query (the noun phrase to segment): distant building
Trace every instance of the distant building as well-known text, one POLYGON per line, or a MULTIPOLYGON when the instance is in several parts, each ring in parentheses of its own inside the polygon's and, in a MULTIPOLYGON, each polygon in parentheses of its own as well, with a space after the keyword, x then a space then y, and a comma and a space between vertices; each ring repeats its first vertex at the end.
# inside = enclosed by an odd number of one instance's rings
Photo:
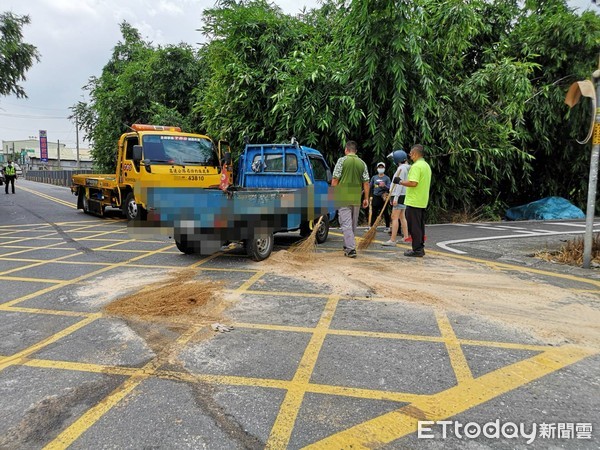
MULTIPOLYGON (((78 168, 77 161, 77 148, 67 148, 64 144, 60 143, 60 150, 57 142, 48 142, 48 162, 41 161, 39 143, 38 139, 25 139, 27 140, 2 141, 2 148, 0 154, 0 163, 5 163, 9 160, 13 160, 26 170, 49 170, 72 169, 78 168)), ((89 149, 79 147, 79 168, 84 169, 91 169, 93 162, 89 149)))

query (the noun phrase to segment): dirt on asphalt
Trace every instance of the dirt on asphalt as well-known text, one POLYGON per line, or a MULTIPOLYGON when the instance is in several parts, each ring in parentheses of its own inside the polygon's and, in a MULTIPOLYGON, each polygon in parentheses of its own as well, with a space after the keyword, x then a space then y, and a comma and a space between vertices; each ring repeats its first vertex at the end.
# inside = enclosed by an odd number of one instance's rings
POLYGON ((273 254, 268 260, 260 263, 261 269, 276 273, 291 273, 308 281, 332 286, 335 293, 344 296, 375 296, 382 299, 399 300, 436 307, 442 310, 478 315, 514 329, 531 333, 548 344, 571 343, 600 349, 600 296, 593 293, 583 293, 539 282, 525 280, 512 274, 499 271, 489 266, 442 257, 427 255, 424 259, 393 256, 387 261, 380 258, 362 255, 355 259, 345 258, 342 253, 319 253, 310 258, 299 259, 284 250, 273 254))

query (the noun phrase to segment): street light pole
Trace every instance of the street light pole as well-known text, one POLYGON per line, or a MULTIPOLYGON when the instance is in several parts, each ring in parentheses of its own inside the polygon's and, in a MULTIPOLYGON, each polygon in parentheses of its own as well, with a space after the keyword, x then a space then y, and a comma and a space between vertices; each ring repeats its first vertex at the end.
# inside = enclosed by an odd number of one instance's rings
MULTIPOLYGON (((600 152, 600 108, 596 104, 595 116, 595 120, 593 132, 592 151, 591 155, 586 214, 586 226, 584 238, 583 268, 589 269, 591 265, 593 240, 593 230, 595 211, 596 192, 598 175, 598 163, 600 152)), ((596 92, 596 99, 600 99, 600 68, 592 74, 596 92)))
POLYGON ((78 120, 77 115, 75 115, 76 135, 76 142, 77 162, 77 169, 81 168, 80 167, 80 161, 79 144, 78 125, 78 120))

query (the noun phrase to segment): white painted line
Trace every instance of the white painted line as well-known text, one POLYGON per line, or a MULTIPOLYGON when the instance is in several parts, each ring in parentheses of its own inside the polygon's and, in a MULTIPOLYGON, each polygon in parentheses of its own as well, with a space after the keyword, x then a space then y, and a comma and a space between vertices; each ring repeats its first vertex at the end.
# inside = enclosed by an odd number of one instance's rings
MULTIPOLYGON (((576 227, 581 227, 583 228, 587 225, 584 223, 548 223, 548 225, 558 225, 576 227)), ((594 226, 600 226, 600 223, 594 223, 594 226)))
POLYGON ((463 227, 468 227, 472 225, 464 224, 451 224, 451 225, 463 227))
POLYGON ((530 231, 534 232, 545 233, 554 233, 554 231, 548 230, 531 229, 530 231))
POLYGON ((518 230, 514 230, 515 233, 517 233, 530 234, 528 235, 534 234, 536 234, 529 230, 522 230, 524 231, 518 230))
POLYGON ((507 231, 503 229, 498 227, 492 227, 482 226, 478 226, 475 228, 484 229, 485 229, 497 231, 507 231))
POLYGON ((501 225, 496 226, 499 228, 512 229, 524 230, 527 228, 521 227, 511 226, 501 225))
MULTIPOLYGON (((436 244, 439 247, 450 252, 461 254, 467 254, 467 252, 460 250, 450 248, 449 245, 452 245, 462 243, 474 242, 490 240, 507 239, 521 238, 525 237, 540 236, 559 235, 572 234, 584 234, 584 231, 576 230, 578 231, 558 232, 532 233, 519 235, 515 234, 502 236, 485 237, 466 239, 453 240, 440 242, 436 244)), ((596 230, 593 230, 593 232, 600 232, 600 228, 596 230)))

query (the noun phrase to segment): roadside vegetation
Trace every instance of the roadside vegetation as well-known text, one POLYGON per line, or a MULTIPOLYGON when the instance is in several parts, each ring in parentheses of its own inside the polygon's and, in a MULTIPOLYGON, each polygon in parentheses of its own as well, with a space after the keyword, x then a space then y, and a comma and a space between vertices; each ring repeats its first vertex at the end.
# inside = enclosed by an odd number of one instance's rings
POLYGON ((29 16, 18 16, 9 12, 0 13, 0 97, 10 95, 14 95, 18 98, 27 98, 25 90, 20 83, 26 80, 26 73, 35 63, 39 61, 40 57, 36 47, 23 41, 23 27, 31 22, 29 16))
MULTIPOLYGON (((566 241, 557 251, 542 250, 535 253, 535 257, 546 260, 546 261, 577 266, 581 266, 583 262, 584 239, 581 237, 580 237, 566 241)), ((593 264, 600 268, 600 232, 593 235, 591 260, 593 264)))
POLYGON ((115 141, 134 122, 170 124, 228 141, 239 150, 246 135, 252 142, 288 141, 293 135, 300 143, 320 149, 332 164, 341 155, 345 139, 358 140, 361 155, 372 167, 392 151, 419 142, 427 147, 434 174, 429 221, 450 220, 461 212, 488 220, 502 217, 504 208, 551 195, 564 196, 582 208, 585 204, 590 151, 575 140, 584 136, 590 120, 590 104, 583 103, 570 111, 563 101, 570 83, 587 78, 597 67, 597 45, 600 40, 600 17, 593 11, 572 11, 563 0, 477 0, 353 1, 325 0, 321 7, 292 17, 264 0, 223 0, 201 13, 206 43, 198 48, 184 43, 176 46, 157 46, 143 40, 139 32, 125 21, 121 25, 122 36, 99 77, 91 77, 86 87, 90 101, 72 106, 88 138, 94 142, 93 155, 100 171, 114 171, 115 141))

